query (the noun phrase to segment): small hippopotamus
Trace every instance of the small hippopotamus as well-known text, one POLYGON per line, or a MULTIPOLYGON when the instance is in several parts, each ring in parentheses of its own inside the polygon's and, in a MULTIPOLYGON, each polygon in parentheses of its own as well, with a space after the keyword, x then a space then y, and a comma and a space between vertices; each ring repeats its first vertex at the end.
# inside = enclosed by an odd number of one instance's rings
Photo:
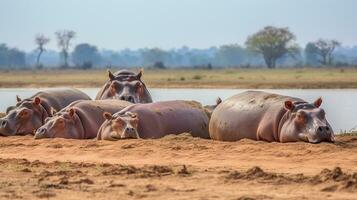
POLYGON ((21 135, 29 134, 33 134, 36 129, 43 125, 46 118, 52 116, 52 110, 60 110, 68 105, 73 102, 79 100, 90 100, 90 97, 84 93, 76 89, 52 89, 41 91, 29 98, 22 100, 17 96, 17 102, 16 106, 7 107, 6 116, 0 119, 0 134, 4 136, 21 135))
POLYGON ((119 71, 114 74, 108 70, 109 79, 104 85, 98 93, 96 97, 96 100, 112 99, 116 99, 128 101, 134 103, 151 103, 152 99, 150 94, 147 89, 144 83, 141 79, 143 72, 142 70, 136 74, 130 71, 124 70, 119 71))
POLYGON ((208 127, 209 119, 202 106, 200 103, 192 101, 163 101, 159 102, 146 104, 135 104, 113 115, 109 113, 104 113, 105 121, 99 129, 97 139, 102 140, 115 140, 132 138, 153 139, 162 137, 169 134, 180 134, 186 132, 191 133, 193 137, 209 138, 208 127))
POLYGON ((95 138, 97 134, 99 128, 104 121, 102 117, 104 113, 114 113, 119 111, 132 104, 132 103, 126 101, 116 100, 98 100, 94 101, 86 100, 81 100, 72 103, 57 113, 52 117, 46 119, 46 123, 37 130, 34 137, 35 139, 48 138, 61 138, 84 139, 88 139, 95 138))
POLYGON ((233 96, 224 101, 213 111, 209 126, 210 136, 212 139, 226 141, 234 141, 246 138, 256 140, 261 140, 271 142, 294 142, 301 141, 313 143, 318 143, 323 141, 334 142, 334 134, 332 129, 326 118, 324 109, 320 108, 323 99, 319 98, 314 103, 309 103, 298 98, 256 91, 248 91, 233 96))

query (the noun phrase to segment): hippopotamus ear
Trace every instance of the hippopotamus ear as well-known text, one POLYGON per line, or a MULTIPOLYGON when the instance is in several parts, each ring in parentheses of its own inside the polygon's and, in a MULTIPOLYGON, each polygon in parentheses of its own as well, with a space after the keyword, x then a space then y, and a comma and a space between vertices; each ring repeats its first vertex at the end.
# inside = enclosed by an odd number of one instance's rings
POLYGON ((289 101, 285 101, 285 109, 292 111, 295 107, 295 106, 292 101, 288 100, 289 101))
POLYGON ((111 81, 115 80, 115 76, 113 74, 110 70, 106 70, 108 71, 108 75, 110 80, 111 81))
POLYGON ((222 99, 219 97, 217 97, 216 102, 216 106, 220 104, 221 102, 222 104, 222 99))
POLYGON ((112 114, 108 112, 104 112, 103 115, 104 118, 108 120, 111 120, 112 118, 112 114))
POLYGON ((124 113, 132 118, 137 118, 138 117, 137 113, 128 112, 124 113))
POLYGON ((142 68, 138 73, 136 76, 138 80, 141 80, 141 78, 143 74, 144 69, 142 68))
POLYGON ((16 99, 18 103, 19 101, 20 103, 21 99, 18 94, 17 96, 16 94, 16 99))
POLYGON ((321 106, 322 102, 322 98, 321 97, 319 98, 314 102, 314 106, 318 108, 321 106))
POLYGON ((34 101, 33 99, 33 104, 35 105, 39 105, 41 103, 41 99, 39 97, 35 97, 34 101))
POLYGON ((69 113, 70 117, 73 117, 76 111, 74 108, 70 108, 69 113))

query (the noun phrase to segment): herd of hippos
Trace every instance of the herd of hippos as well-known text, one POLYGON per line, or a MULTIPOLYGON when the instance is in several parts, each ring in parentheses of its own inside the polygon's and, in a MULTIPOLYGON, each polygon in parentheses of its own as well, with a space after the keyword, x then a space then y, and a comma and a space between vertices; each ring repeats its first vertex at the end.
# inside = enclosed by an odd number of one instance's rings
POLYGON ((7 107, 6 116, 0 119, 0 135, 8 136, 33 134, 35 139, 48 138, 61 138, 111 140, 113 141, 132 138, 153 139, 162 137, 169 134, 179 134, 187 132, 196 137, 225 141, 235 141, 245 138, 273 142, 294 142, 301 141, 313 143, 325 142, 334 142, 334 133, 326 119, 324 110, 320 107, 322 103, 321 97, 311 104, 302 99, 257 91, 248 91, 233 96, 223 101, 217 99, 216 105, 203 106, 198 102, 181 100, 153 102, 149 92, 142 80, 142 71, 135 73, 124 69, 113 74, 108 70, 109 77, 107 81, 98 93, 94 101, 89 96, 76 89, 54 89, 41 91, 29 98, 21 99, 17 96, 17 102, 15 106, 7 107))

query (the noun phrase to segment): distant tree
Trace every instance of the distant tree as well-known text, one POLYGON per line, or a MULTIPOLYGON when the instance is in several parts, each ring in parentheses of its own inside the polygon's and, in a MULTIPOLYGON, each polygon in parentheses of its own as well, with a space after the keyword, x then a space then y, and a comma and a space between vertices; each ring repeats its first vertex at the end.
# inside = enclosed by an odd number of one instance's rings
POLYGON ((318 48, 316 47, 314 43, 310 42, 305 46, 304 54, 305 56, 305 64, 308 65, 312 65, 312 66, 316 65, 320 65, 320 61, 318 52, 318 48))
POLYGON ((143 65, 148 66, 153 66, 155 63, 160 62, 164 63, 165 62, 169 60, 169 56, 170 56, 167 52, 158 48, 154 48, 150 49, 144 49, 141 54, 142 55, 143 65))
POLYGON ((335 40, 333 40, 319 39, 319 40, 315 42, 309 43, 311 47, 310 48, 309 50, 311 54, 317 55, 320 57, 319 62, 323 65, 331 65, 333 60, 333 56, 332 54, 336 47, 340 46, 341 44, 341 43, 335 40))
POLYGON ((42 54, 45 50, 44 46, 50 41, 50 39, 42 34, 38 34, 35 38, 35 42, 37 46, 38 52, 39 50, 36 61, 36 66, 38 67, 42 66, 40 64, 40 58, 42 54))
POLYGON ((63 56, 64 63, 63 67, 67 68, 68 66, 68 58, 69 54, 68 52, 70 45, 71 40, 75 37, 76 33, 74 31, 70 30, 61 30, 63 31, 59 31, 55 32, 55 34, 57 38, 58 46, 61 50, 61 56, 63 56))
POLYGON ((19 50, 15 48, 10 48, 5 44, 0 44, 0 66, 1 66, 5 68, 20 67, 24 67, 26 64, 26 56, 24 52, 19 50))
POLYGON ((278 59, 286 54, 290 54, 293 55, 298 50, 298 46, 295 42, 296 36, 287 28, 279 28, 271 26, 268 26, 247 38, 246 44, 248 48, 255 52, 262 54, 264 58, 266 65, 270 68, 275 68, 277 59, 278 59))
POLYGON ((166 68, 165 64, 161 61, 157 61, 159 62, 155 62, 153 66, 153 68, 160 69, 166 69, 166 68))
POLYGON ((8 48, 6 44, 0 44, 0 66, 7 66, 8 62, 8 48))
POLYGON ((101 60, 101 56, 98 51, 97 47, 86 43, 81 43, 83 44, 78 44, 74 49, 71 55, 71 58, 73 62, 76 66, 80 66, 85 69, 91 68, 94 65, 99 64, 101 60))
POLYGON ((243 49, 240 45, 234 44, 230 45, 224 45, 219 48, 214 58, 215 64, 226 67, 233 67, 238 66, 244 64, 245 58, 246 60, 247 53, 244 48, 243 49))

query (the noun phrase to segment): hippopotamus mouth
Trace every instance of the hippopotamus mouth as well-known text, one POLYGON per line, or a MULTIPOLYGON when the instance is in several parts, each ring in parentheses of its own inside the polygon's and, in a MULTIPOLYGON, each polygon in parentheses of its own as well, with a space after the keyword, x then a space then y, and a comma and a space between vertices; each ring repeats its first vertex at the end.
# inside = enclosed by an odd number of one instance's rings
POLYGON ((111 134, 111 138, 116 139, 114 140, 119 140, 132 139, 136 139, 136 137, 132 136, 120 136, 116 134, 111 134))
POLYGON ((307 133, 300 133, 299 135, 302 140, 303 140, 310 143, 317 144, 323 142, 328 142, 333 143, 335 142, 335 138, 333 133, 326 133, 322 135, 323 134, 312 136, 311 134, 307 133))

